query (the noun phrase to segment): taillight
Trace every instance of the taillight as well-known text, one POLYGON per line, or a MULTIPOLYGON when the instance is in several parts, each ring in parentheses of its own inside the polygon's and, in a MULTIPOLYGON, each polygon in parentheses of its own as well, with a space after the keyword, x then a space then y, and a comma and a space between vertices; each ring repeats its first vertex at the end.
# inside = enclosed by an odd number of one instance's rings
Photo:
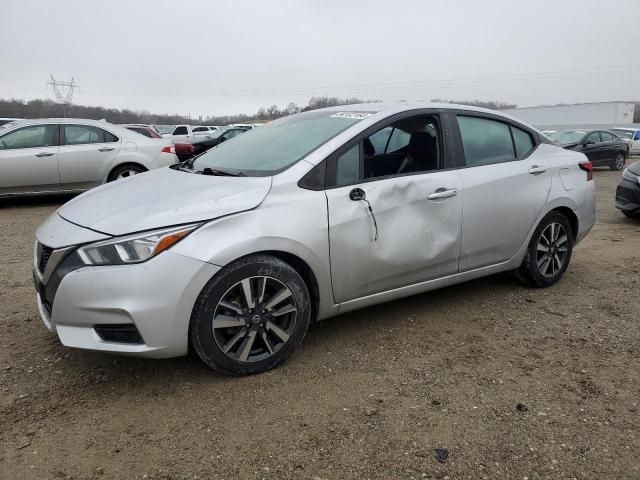
POLYGON ((194 145, 189 145, 189 153, 194 153, 195 149, 193 146, 194 145))
POLYGON ((580 162, 579 165, 580 169, 581 169, 587 172, 587 181, 589 181, 593 180, 593 166, 591 162, 587 161, 583 162, 580 162))
POLYGON ((175 154, 175 146, 166 146, 160 151, 163 153, 168 153, 175 154))

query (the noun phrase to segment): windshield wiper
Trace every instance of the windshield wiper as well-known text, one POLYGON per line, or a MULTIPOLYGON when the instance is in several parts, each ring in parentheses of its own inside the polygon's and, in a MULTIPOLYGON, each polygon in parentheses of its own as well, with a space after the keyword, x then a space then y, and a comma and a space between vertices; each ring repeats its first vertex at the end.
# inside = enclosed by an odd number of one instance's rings
POLYGON ((220 176, 246 176, 244 173, 240 172, 236 173, 232 173, 227 171, 215 169, 212 169, 208 167, 207 167, 202 170, 203 171, 198 171, 194 173, 205 175, 220 176))

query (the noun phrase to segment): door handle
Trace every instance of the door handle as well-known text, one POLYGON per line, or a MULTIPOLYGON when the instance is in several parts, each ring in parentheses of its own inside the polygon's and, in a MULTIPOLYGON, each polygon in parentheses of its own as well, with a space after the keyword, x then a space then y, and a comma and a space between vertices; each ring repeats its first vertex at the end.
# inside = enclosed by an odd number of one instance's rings
POLYGON ((457 189, 447 189, 442 187, 437 189, 428 195, 427 194, 427 199, 432 200, 444 199, 452 197, 457 195, 457 189))
POLYGON ((46 152, 42 152, 35 155, 37 157, 48 157, 53 155, 56 153, 46 152))
POLYGON ((102 147, 97 150, 101 152, 107 152, 112 151, 116 148, 112 147, 102 147))
POLYGON ((540 174, 546 172, 547 168, 548 167, 538 165, 534 165, 529 169, 529 173, 535 175, 540 174))

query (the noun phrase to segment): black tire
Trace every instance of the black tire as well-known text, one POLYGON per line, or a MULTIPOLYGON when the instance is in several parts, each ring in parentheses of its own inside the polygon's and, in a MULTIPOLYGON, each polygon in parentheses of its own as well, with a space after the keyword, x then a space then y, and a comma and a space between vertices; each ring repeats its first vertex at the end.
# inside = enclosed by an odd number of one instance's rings
POLYGON ((125 164, 117 167, 109 174, 108 178, 108 182, 114 181, 120 177, 124 178, 133 175, 145 172, 146 170, 145 168, 139 165, 133 164, 125 164))
POLYGON ((527 285, 539 288, 549 287, 558 282, 568 267, 571 258, 574 239, 572 228, 569 221, 563 214, 553 211, 544 217, 532 235, 526 254, 520 267, 516 272, 518 279, 527 285), (551 252, 556 252, 548 264, 544 258, 545 252, 539 250, 539 245, 544 245, 543 232, 546 239, 550 233, 552 224, 556 225, 554 232, 559 224, 562 228, 558 236, 549 247, 551 252), (562 242, 561 247, 567 249, 561 251, 557 246, 562 238, 563 233, 566 234, 566 245, 562 242), (554 259, 556 255, 562 261, 559 269, 557 264, 554 259))
POLYGON ((195 303, 190 322, 190 345, 205 364, 211 368, 226 375, 238 376, 265 372, 283 363, 301 343, 308 329, 311 315, 309 291, 303 279, 295 269, 285 262, 271 255, 258 254, 245 257, 226 266, 206 284, 195 303), (246 306, 249 300, 244 296, 244 283, 248 280, 255 311, 246 306), (288 293, 287 299, 274 304, 271 310, 266 312, 269 303, 279 296, 276 291, 288 293), (217 326, 214 330, 214 322, 223 317, 222 322, 234 322, 229 328, 217 326), (227 354, 222 348, 232 344, 237 335, 235 342, 227 354), (287 304, 296 311, 278 313, 287 309, 287 304), (253 292, 259 292, 261 287, 263 293, 260 299, 253 292), (249 351, 244 361, 240 360, 248 347, 249 351), (267 286, 259 287, 262 277, 267 286), (245 326, 238 326, 235 322, 244 322, 245 326), (276 305, 286 305, 274 311, 276 305), (239 300, 230 300, 235 294, 239 300))
POLYGON ((623 169, 625 165, 626 161, 626 157, 624 153, 618 152, 615 159, 609 164, 610 169, 614 171, 619 171, 623 169))

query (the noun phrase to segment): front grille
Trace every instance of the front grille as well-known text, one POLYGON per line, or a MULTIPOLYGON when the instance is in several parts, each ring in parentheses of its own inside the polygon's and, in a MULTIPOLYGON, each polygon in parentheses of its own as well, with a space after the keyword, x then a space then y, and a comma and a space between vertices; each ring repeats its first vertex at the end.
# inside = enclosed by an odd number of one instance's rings
POLYGON ((38 268, 41 273, 44 273, 45 270, 51 255, 53 251, 53 249, 42 244, 38 244, 38 256, 39 254, 38 263, 38 268))
POLYGON ((105 324, 103 325, 95 325, 94 329, 99 336, 103 341, 120 343, 135 344, 145 344, 140 334, 135 325, 131 324, 105 324))

